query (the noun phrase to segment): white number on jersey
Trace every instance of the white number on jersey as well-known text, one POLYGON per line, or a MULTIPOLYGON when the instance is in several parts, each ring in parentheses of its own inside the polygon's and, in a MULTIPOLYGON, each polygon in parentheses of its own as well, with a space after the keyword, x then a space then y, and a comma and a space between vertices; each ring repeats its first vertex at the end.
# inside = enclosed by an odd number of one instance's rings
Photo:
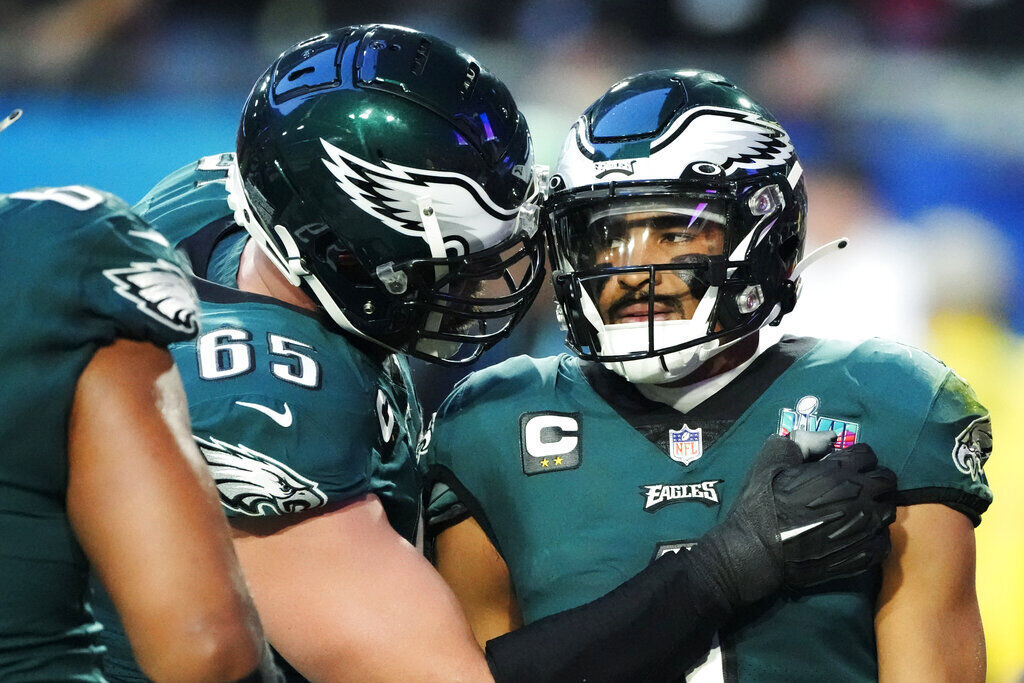
MULTIPOLYGON (((251 333, 243 329, 224 327, 206 333, 199 337, 196 346, 200 378, 206 380, 219 380, 246 374, 254 369, 255 356, 251 333)), ((286 359, 282 362, 270 362, 271 373, 278 379, 307 388, 316 389, 320 384, 320 366, 315 360, 300 350, 313 350, 312 346, 271 333, 266 336, 270 355, 286 359)))

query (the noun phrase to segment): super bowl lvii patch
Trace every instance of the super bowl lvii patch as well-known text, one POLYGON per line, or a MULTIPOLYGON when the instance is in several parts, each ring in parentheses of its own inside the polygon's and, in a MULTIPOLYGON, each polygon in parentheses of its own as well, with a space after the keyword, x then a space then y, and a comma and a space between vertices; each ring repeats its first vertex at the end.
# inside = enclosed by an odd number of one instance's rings
POLYGON ((785 408, 781 410, 779 427, 777 433, 785 437, 793 430, 820 431, 833 431, 838 435, 835 444, 835 449, 842 449, 857 443, 860 430, 860 424, 841 418, 818 416, 819 398, 809 395, 801 398, 794 408, 785 408))

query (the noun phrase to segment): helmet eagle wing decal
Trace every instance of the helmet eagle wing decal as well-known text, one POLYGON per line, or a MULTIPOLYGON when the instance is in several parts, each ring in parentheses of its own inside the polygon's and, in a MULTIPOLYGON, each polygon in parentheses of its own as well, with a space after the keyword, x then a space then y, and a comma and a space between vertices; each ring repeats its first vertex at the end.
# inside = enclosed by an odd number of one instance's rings
POLYGON ((699 107, 679 119, 662 135, 651 142, 651 157, 667 149, 672 157, 693 162, 705 162, 720 166, 727 175, 736 168, 757 169, 782 164, 793 156, 793 147, 787 133, 778 126, 746 112, 712 107, 699 107))
POLYGON ((338 186, 356 206, 396 231, 409 236, 424 236, 425 230, 420 220, 416 199, 429 196, 447 245, 453 241, 489 247, 510 235, 518 209, 504 209, 493 202, 482 187, 471 178, 457 173, 413 168, 386 161, 379 167, 320 139, 328 157, 322 161, 335 178, 338 186))

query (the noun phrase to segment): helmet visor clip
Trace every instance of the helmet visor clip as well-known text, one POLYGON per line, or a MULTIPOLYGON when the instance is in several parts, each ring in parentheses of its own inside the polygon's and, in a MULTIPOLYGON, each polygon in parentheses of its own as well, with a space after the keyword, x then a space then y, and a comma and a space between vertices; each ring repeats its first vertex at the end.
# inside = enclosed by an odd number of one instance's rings
POLYGON ((408 287, 408 279, 407 274, 403 271, 394 269, 395 262, 391 261, 376 267, 376 276, 382 283, 390 294, 397 295, 405 293, 408 287))

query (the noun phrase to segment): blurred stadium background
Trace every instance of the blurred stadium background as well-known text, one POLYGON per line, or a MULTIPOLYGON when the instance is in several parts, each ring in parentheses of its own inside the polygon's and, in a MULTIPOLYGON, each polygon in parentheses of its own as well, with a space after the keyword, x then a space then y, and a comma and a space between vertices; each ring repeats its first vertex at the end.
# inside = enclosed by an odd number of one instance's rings
MULTIPOLYGON (((0 0, 0 116, 19 106, 26 116, 0 138, 0 193, 38 185, 90 184, 135 201, 166 173, 203 155, 232 150, 238 113, 252 82, 283 48, 328 27, 375 21, 408 25, 438 34, 470 51, 508 83, 534 130, 538 162, 554 164, 564 133, 585 106, 619 78, 649 68, 700 67, 725 73, 775 112, 790 133, 807 168, 810 197, 810 247, 844 234, 853 241, 846 253, 809 270, 800 307, 786 326, 794 332, 839 336, 883 335, 924 347, 970 380, 996 421, 997 447, 987 468, 997 499, 978 531, 978 588, 986 629, 991 681, 1024 681, 1024 449, 1014 430, 1024 428, 1024 342, 1024 38, 1024 3, 1010 0, 858 0, 843 2, 784 0, 465 0, 334 2, 327 0, 0 0)), ((548 290, 514 337, 484 357, 489 363, 517 353, 551 354, 562 349, 548 290)), ((459 375, 420 367, 427 406, 434 406, 459 375)), ((16 283, 4 283, 4 297, 17 296, 16 283)))

